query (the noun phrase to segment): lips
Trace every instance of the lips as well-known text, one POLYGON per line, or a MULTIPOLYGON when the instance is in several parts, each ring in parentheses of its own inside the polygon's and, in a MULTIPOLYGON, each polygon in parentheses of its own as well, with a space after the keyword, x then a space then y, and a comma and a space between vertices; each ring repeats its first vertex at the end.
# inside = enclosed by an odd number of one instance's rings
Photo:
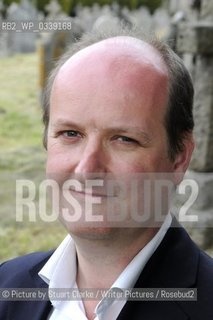
POLYGON ((74 179, 67 179, 61 186, 61 190, 63 194, 64 190, 65 192, 69 192, 73 194, 73 196, 89 197, 110 198, 121 197, 122 194, 124 194, 122 187, 116 181, 112 180, 87 180, 83 181, 74 179))
POLYGON ((69 188, 69 189, 72 193, 81 195, 85 197, 86 196, 97 197, 108 198, 115 197, 115 195, 111 195, 110 193, 102 193, 99 191, 92 190, 92 193, 91 190, 87 190, 87 189, 79 191, 75 190, 76 189, 69 188))

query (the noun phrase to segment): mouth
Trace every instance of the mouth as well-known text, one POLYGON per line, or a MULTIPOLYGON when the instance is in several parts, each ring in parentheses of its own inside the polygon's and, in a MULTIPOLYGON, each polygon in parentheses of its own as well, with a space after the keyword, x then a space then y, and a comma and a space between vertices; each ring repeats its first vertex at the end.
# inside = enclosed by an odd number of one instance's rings
POLYGON ((114 198, 115 196, 116 195, 111 195, 108 193, 103 193, 93 190, 93 191, 92 193, 90 189, 89 191, 85 189, 85 190, 78 191, 74 189, 70 188, 69 191, 77 195, 79 195, 85 197, 92 197, 109 198, 114 198))

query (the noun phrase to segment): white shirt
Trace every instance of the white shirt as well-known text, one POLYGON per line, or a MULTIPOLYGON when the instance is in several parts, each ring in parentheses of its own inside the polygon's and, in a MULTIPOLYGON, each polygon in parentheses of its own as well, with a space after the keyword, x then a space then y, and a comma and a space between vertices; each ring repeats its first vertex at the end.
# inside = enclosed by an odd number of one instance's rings
MULTIPOLYGON (((74 242, 69 234, 63 241, 40 271, 39 276, 48 284, 49 289, 60 288, 77 288, 76 281, 76 251, 74 242)), ((144 267, 163 239, 167 231, 171 224, 172 219, 170 214, 168 214, 164 222, 158 232, 152 239, 132 260, 118 277, 109 290, 126 289, 133 288, 138 278, 144 267)), ((48 318, 50 320, 88 320, 85 314, 84 306, 82 301, 71 300, 67 301, 51 300, 50 298, 53 308, 48 318)), ((127 300, 109 299, 105 297, 99 302, 94 311, 95 315, 96 315, 95 320, 115 320, 118 316, 125 304, 127 300)))

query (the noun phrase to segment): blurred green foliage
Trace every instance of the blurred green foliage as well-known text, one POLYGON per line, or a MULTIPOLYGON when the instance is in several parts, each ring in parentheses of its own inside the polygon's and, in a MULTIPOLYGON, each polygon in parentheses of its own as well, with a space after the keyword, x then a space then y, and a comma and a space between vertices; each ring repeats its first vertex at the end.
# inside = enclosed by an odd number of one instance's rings
POLYGON ((35 5, 39 11, 41 11, 45 12, 45 6, 51 1, 47 0, 37 0, 33 2, 35 3, 35 5))
MULTIPOLYGON (((152 12, 158 7, 160 6, 163 1, 164 0, 116 0, 118 1, 110 0, 95 0, 97 1, 91 0, 58 0, 64 12, 65 12, 69 15, 73 13, 74 9, 77 4, 81 4, 83 6, 91 6, 97 3, 100 5, 110 5, 114 3, 117 3, 122 7, 126 6, 130 9, 136 9, 140 7, 141 6, 147 6, 150 10, 152 12)), ((51 1, 49 0, 32 0, 32 1, 35 5, 39 11, 41 11, 45 12, 45 6, 51 1)), ((21 1, 19 0, 3 0, 3 5, 8 6, 14 2, 18 3, 21 1)))
POLYGON ((6 6, 8 6, 13 3, 16 2, 14 3, 18 3, 21 1, 19 0, 3 0, 3 4, 6 6))
MULTIPOLYGON (((106 5, 106 4, 110 5, 114 3, 117 3, 122 7, 126 6, 127 7, 132 10, 135 9, 139 8, 141 6, 147 6, 150 10, 152 12, 161 5, 163 1, 161 0, 120 0, 116 1, 110 0, 99 0, 95 1, 91 0, 76 0, 75 2, 84 6, 91 6, 95 3, 97 3, 101 5, 106 5)), ((73 0, 60 0, 61 3, 65 2, 73 2, 73 0)))

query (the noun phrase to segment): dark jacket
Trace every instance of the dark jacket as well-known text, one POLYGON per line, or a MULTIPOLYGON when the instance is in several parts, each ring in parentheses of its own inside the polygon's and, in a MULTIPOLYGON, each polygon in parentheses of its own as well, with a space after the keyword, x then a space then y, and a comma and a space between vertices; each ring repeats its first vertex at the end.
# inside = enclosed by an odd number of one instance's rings
MULTIPOLYGON (((138 280, 135 286, 137 288, 197 288, 197 301, 128 301, 117 318, 119 320, 190 320, 213 320, 213 260, 196 246, 182 227, 175 228, 171 227, 167 232, 163 240, 160 245, 147 263, 138 280)), ((14 259, 4 263, 0 267, 0 288, 44 288, 48 285, 37 275, 40 270, 50 257, 53 251, 44 253, 35 253, 14 259)), ((49 301, 0 301, 0 320, 45 320, 51 309, 51 305, 49 301)))

